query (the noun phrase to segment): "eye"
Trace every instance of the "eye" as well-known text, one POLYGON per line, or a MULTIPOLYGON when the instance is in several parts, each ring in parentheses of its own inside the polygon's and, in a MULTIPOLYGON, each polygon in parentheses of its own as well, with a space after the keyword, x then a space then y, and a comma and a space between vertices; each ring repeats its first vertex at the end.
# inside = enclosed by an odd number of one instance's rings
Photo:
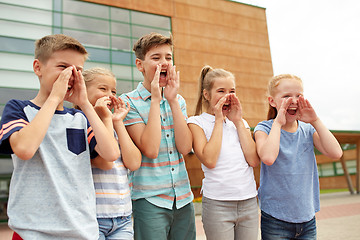
POLYGON ((65 69, 68 67, 64 65, 60 65, 57 67, 65 69))
POLYGON ((115 95, 116 95, 117 92, 116 91, 112 91, 112 94, 115 95))
POLYGON ((172 57, 167 57, 166 59, 167 61, 171 61, 172 59, 172 57))
POLYGON ((158 57, 154 57, 151 59, 155 60, 159 60, 160 58, 158 57))
POLYGON ((106 91, 106 88, 104 87, 100 87, 100 90, 106 91))

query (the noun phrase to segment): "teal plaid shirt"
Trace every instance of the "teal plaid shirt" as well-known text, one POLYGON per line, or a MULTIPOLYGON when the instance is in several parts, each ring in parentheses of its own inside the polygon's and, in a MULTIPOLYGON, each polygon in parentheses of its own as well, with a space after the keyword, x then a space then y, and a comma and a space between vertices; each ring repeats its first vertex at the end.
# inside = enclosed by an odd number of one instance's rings
MULTIPOLYGON (((133 200, 144 198, 154 205, 164 208, 172 209, 175 200, 176 202, 176 208, 178 209, 193 201, 193 196, 183 156, 178 152, 176 147, 172 114, 170 106, 164 97, 160 103, 161 131, 161 140, 158 158, 152 159, 142 155, 142 161, 141 166, 137 171, 131 172, 129 177, 133 200)), ((140 82, 136 89, 121 96, 125 102, 129 102, 131 108, 124 121, 126 126, 141 123, 147 124, 151 101, 151 94, 140 82)), ((186 106, 185 100, 182 96, 178 95, 178 100, 185 119, 187 119, 186 106)))

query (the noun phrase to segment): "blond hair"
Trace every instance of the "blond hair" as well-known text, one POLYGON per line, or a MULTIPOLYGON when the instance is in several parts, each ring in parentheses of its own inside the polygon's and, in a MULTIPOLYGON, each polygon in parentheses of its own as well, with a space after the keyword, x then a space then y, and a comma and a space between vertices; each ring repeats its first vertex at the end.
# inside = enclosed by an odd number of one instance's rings
MULTIPOLYGON (((298 76, 291 74, 279 74, 281 75, 277 75, 271 78, 268 85, 268 96, 274 97, 274 96, 276 92, 277 88, 282 80, 287 79, 292 79, 300 82, 302 86, 302 80, 298 76)), ((269 104, 269 107, 267 116, 267 120, 273 119, 276 118, 277 114, 277 109, 269 104)))
POLYGON ((202 68, 198 82, 199 82, 198 93, 198 98, 196 106, 195 115, 198 115, 202 113, 202 107, 208 108, 209 106, 209 101, 205 98, 203 94, 204 90, 208 91, 210 93, 216 79, 219 78, 230 78, 234 80, 235 82, 235 78, 234 75, 230 72, 220 68, 216 68, 214 69, 210 66, 207 65, 202 68))
MULTIPOLYGON (((86 87, 88 87, 91 82, 98 76, 100 75, 102 76, 106 76, 113 77, 115 80, 116 82, 116 78, 113 72, 107 69, 99 67, 92 67, 94 68, 87 69, 82 72, 82 73, 86 87)), ((81 110, 79 106, 75 105, 72 106, 75 108, 81 110)))
POLYGON ((83 71, 82 75, 83 75, 86 86, 98 76, 100 75, 105 76, 113 77, 115 80, 116 78, 113 72, 107 69, 99 67, 92 67, 94 68, 87 69, 83 71))
POLYGON ((152 32, 152 33, 143 36, 134 44, 133 48, 136 58, 141 59, 139 60, 144 60, 145 58, 146 53, 153 47, 158 46, 165 44, 169 45, 171 49, 172 52, 173 50, 173 44, 172 35, 169 36, 171 37, 167 37, 161 34, 152 32))
POLYGON ((35 43, 35 59, 39 59, 41 62, 46 63, 53 53, 57 51, 66 50, 73 50, 78 52, 84 55, 84 59, 86 60, 88 56, 88 53, 85 48, 79 41, 72 37, 66 35, 60 34, 56 34, 54 35, 49 35, 37 40, 35 43))

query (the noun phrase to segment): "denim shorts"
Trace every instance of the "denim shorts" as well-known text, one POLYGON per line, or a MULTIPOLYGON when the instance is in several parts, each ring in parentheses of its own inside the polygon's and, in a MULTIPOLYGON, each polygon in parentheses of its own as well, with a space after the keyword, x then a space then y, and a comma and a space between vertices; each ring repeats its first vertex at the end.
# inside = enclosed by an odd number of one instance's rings
POLYGON ((132 240, 133 238, 133 228, 131 215, 127 216, 126 216, 114 218, 97 218, 99 226, 99 240, 113 240, 117 239, 126 240, 132 240))
POLYGON ((314 240, 316 240, 317 233, 316 232, 316 222, 315 217, 308 222, 300 223, 293 223, 280 220, 273 217, 265 212, 261 211, 261 235, 263 240, 291 239, 314 240))

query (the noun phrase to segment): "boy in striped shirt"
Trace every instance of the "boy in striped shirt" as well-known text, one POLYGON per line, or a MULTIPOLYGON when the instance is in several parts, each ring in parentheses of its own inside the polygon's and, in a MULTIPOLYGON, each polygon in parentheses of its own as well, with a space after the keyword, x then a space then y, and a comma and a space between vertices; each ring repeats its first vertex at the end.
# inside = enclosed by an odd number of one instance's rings
POLYGON ((131 92, 122 95, 123 99, 130 103, 131 109, 125 119, 125 124, 130 136, 142 153, 142 165, 137 171, 131 173, 130 178, 132 189, 134 228, 135 239, 183 239, 190 240, 196 238, 194 210, 192 202, 193 198, 183 156, 181 155, 189 153, 192 147, 192 137, 186 123, 187 116, 186 111, 186 104, 184 98, 178 94, 179 84, 179 74, 172 62, 172 54, 173 46, 171 37, 167 37, 157 33, 151 33, 140 38, 134 45, 134 50, 136 57, 136 66, 143 75, 144 81, 138 85, 136 89, 131 92))

